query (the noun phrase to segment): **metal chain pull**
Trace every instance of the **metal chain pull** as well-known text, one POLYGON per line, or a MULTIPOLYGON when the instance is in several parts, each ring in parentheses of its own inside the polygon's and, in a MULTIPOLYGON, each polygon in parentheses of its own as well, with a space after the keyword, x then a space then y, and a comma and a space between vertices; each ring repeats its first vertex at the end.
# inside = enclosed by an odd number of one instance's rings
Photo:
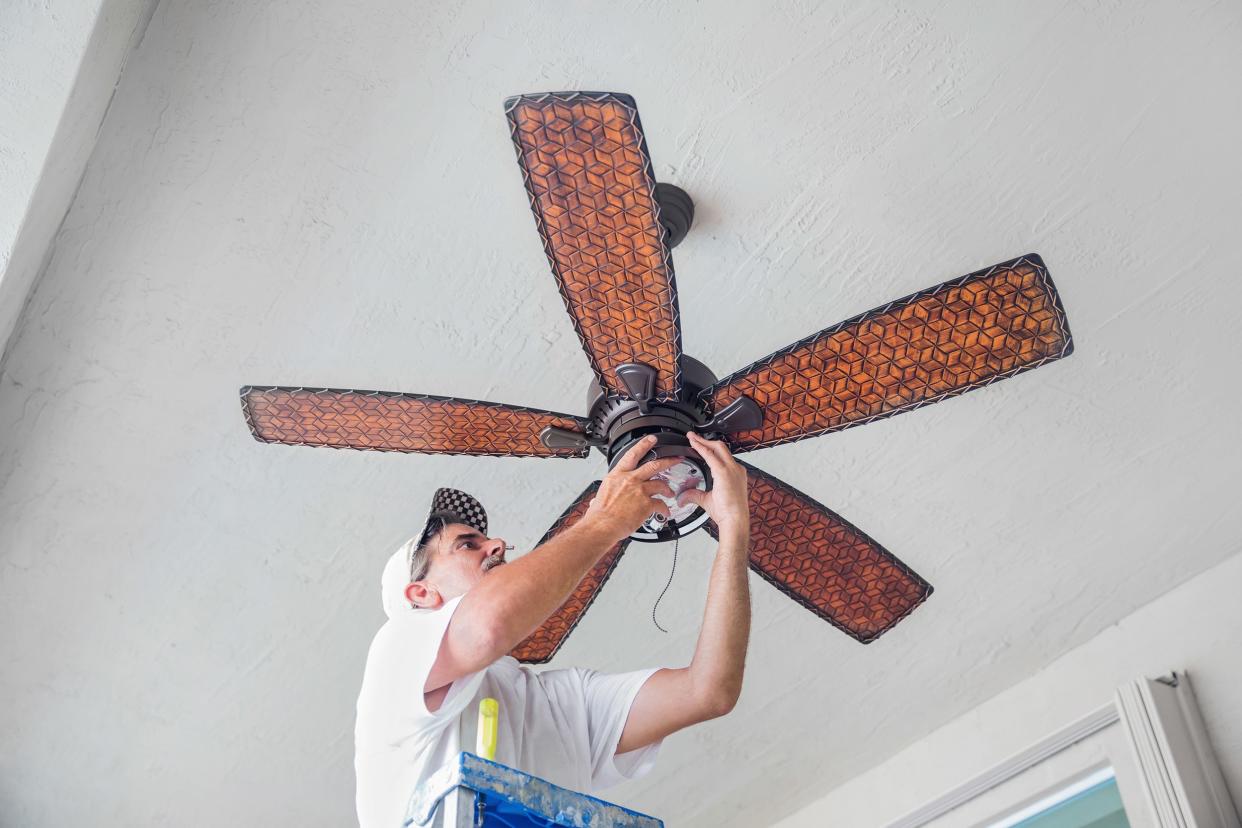
POLYGON ((653 623, 661 632, 668 633, 669 631, 661 626, 656 618, 656 611, 661 601, 671 585, 675 571, 677 560, 679 542, 679 538, 674 540, 673 561, 668 580, 665 586, 653 606, 652 613, 652 619, 653 623))

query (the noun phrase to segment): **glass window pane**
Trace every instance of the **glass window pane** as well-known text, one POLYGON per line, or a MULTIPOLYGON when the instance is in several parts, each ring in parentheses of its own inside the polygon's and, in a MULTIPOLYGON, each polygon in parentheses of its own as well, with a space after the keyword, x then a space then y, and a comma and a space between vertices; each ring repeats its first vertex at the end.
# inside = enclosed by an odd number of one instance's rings
POLYGON ((1109 778, 1062 798, 1053 797, 1051 802, 1040 810, 1015 822, 1007 820, 1002 824, 1016 828, 1130 828, 1115 781, 1110 773, 1109 778))

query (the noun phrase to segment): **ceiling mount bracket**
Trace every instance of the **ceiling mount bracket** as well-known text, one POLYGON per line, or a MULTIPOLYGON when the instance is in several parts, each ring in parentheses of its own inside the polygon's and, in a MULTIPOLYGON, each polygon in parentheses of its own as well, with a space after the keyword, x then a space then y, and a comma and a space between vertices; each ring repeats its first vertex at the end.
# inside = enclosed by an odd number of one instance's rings
POLYGON ((687 235, 693 222, 694 214, 694 201, 683 189, 671 184, 657 183, 654 189, 655 200, 659 207, 659 221, 665 233, 665 239, 670 249, 676 247, 687 235))

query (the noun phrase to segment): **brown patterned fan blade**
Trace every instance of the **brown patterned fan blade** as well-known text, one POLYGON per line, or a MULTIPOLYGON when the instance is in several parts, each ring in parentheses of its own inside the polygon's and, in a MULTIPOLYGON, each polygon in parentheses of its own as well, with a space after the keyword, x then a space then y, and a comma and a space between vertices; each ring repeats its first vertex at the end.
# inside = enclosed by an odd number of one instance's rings
MULTIPOLYGON (((629 542, 628 537, 612 547, 586 575, 563 605, 534 632, 515 647, 509 655, 525 663, 546 663, 554 656, 590 606, 615 568, 629 542)), ((585 514, 594 495, 601 483, 597 480, 587 487, 544 535, 539 542, 539 546, 576 523, 585 514)))
POLYGON ((988 268, 901 299, 803 339, 715 383, 702 393, 717 412, 741 395, 750 396, 765 412, 762 428, 732 433, 726 437, 733 451, 740 452, 785 443, 870 422, 939 401, 1046 364, 1072 353, 1072 341, 1062 304, 1040 256, 1032 254, 988 268))
MULTIPOLYGON (((751 526, 750 567, 791 598, 862 643, 870 643, 911 613, 934 590, 929 584, 871 538, 831 510, 783 482, 743 462, 748 473, 751 526)), ((718 537, 717 527, 709 521, 705 528, 714 537, 718 537)))
POLYGON ((248 386, 240 390, 245 420, 255 438, 263 442, 383 451, 502 456, 585 457, 590 447, 549 449, 540 441, 540 430, 549 425, 583 432, 587 421, 571 416, 532 408, 453 398, 387 392, 248 386))
POLYGON ((616 392, 626 389, 615 369, 626 363, 642 363, 658 371, 655 394, 660 400, 678 396, 681 384, 681 330, 672 263, 661 226, 650 160, 633 98, 617 93, 567 92, 517 96, 506 101, 506 112, 536 224, 563 299, 600 385, 616 392))

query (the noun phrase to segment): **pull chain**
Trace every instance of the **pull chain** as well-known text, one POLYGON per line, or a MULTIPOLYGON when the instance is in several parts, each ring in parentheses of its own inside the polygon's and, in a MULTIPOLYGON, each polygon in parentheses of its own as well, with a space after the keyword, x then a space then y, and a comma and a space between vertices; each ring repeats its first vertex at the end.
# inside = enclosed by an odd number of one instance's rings
POLYGON ((672 568, 667 582, 653 606, 652 613, 652 619, 653 623, 661 632, 668 633, 669 631, 661 626, 656 618, 656 611, 661 601, 671 585, 676 566, 679 542, 679 537, 674 542, 673 559, 672 568))

